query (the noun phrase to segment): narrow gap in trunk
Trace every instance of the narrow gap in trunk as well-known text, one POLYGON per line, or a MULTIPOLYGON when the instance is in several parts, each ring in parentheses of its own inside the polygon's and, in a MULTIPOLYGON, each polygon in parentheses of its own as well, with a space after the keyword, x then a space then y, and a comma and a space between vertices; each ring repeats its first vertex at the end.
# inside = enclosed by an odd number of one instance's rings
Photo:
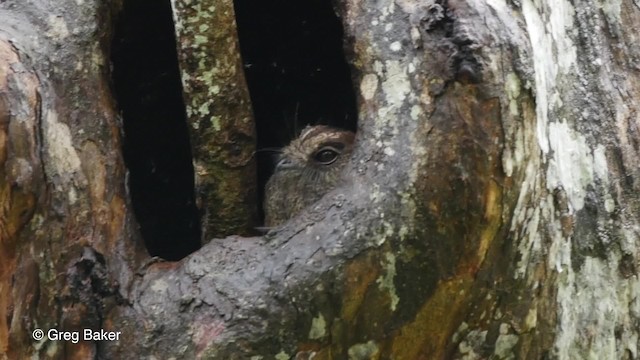
POLYGON ((200 223, 194 201, 194 183, 192 158, 178 66, 172 14, 169 0, 126 0, 117 22, 112 47, 113 81, 118 104, 123 116, 124 134, 124 159, 129 171, 129 188, 135 214, 148 251, 151 255, 170 260, 178 260, 198 249, 200 241, 200 223))
MULTIPOLYGON (((357 126, 357 112, 356 99, 348 65, 343 52, 343 32, 340 20, 335 13, 330 0, 234 0, 239 37, 246 77, 251 96, 257 129, 258 149, 279 148, 286 145, 307 125, 328 125, 355 131, 357 126)), ((264 198, 264 186, 275 166, 273 153, 258 151, 258 186, 260 199, 264 198)), ((263 209, 261 199, 259 209, 263 209)))

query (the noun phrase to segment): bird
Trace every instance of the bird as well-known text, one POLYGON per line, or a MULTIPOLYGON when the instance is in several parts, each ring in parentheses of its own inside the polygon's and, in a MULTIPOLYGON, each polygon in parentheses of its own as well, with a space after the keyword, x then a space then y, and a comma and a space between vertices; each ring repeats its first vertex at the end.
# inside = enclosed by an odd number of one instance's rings
POLYGON ((264 211, 265 215, 265 227, 270 228, 280 225, 299 214, 303 209, 318 201, 328 192, 337 186, 342 177, 345 166, 349 161, 353 150, 355 134, 350 131, 324 125, 317 125, 304 128, 298 137, 283 148, 273 174, 268 181, 265 187, 264 211))

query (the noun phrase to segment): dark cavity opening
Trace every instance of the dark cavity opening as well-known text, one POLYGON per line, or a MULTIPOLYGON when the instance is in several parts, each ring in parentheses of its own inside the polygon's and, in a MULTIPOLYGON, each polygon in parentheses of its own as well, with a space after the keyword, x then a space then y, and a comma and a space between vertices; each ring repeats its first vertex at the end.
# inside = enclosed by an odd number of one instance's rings
MULTIPOLYGON (((357 115, 356 98, 348 65, 343 52, 343 32, 341 22, 334 11, 330 0, 234 0, 239 37, 246 77, 251 96, 256 123, 258 149, 279 148, 286 145, 307 125, 328 125, 356 131, 357 115)), ((275 165, 274 156, 268 152, 258 152, 258 179, 259 199, 263 198, 265 185, 275 165)))
POLYGON ((129 170, 128 184, 135 214, 148 251, 151 255, 170 260, 178 260, 198 249, 200 242, 200 223, 194 199, 194 184, 192 158, 178 66, 172 14, 169 0, 126 0, 117 21, 112 47, 113 81, 117 100, 123 119, 124 135, 123 150, 125 163, 129 170))

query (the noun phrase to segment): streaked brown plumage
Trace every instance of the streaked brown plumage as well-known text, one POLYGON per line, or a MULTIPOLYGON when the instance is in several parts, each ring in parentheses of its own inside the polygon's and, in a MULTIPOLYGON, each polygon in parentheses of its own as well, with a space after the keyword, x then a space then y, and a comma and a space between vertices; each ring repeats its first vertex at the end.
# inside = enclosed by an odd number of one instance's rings
POLYGON ((341 178, 343 169, 348 162, 353 149, 354 133, 344 130, 321 125, 306 127, 297 138, 284 148, 274 173, 267 183, 265 191, 264 211, 265 215, 265 226, 270 227, 279 225, 298 214, 304 208, 316 202, 325 194, 336 186, 341 178))

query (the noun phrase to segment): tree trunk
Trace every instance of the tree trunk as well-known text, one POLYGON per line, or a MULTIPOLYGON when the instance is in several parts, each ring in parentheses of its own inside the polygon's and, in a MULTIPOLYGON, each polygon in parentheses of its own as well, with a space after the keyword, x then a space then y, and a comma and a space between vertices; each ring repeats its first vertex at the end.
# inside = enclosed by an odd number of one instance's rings
POLYGON ((125 172, 120 149, 120 125, 109 85, 108 50, 112 8, 95 1, 62 1, 54 6, 44 2, 9 0, 0 3, 0 338, 0 352, 7 358, 126 358, 130 357, 244 359, 528 359, 551 358, 636 359, 640 343, 639 220, 640 167, 638 118, 640 45, 633 30, 640 26, 640 6, 632 2, 509 1, 337 1, 337 11, 344 22, 346 47, 359 100, 359 131, 346 182, 292 220, 261 238, 218 238, 179 262, 148 262, 125 190, 125 172), (121 332, 119 341, 60 341, 31 338, 35 329, 68 331, 99 330, 121 332))
POLYGON ((125 189, 125 169, 122 162, 120 140, 120 127, 108 80, 109 61, 108 57, 110 8, 97 2, 88 2, 78 5, 74 2, 58 3, 4 1, 0 6, 0 141, 1 195, 0 242, 1 246, 0 299, 0 352, 5 358, 14 359, 30 356, 57 358, 79 358, 99 355, 97 342, 70 342, 36 341, 31 336, 35 328, 69 330, 104 327, 108 312, 121 304, 134 280, 134 270, 146 255, 133 221, 125 189))

